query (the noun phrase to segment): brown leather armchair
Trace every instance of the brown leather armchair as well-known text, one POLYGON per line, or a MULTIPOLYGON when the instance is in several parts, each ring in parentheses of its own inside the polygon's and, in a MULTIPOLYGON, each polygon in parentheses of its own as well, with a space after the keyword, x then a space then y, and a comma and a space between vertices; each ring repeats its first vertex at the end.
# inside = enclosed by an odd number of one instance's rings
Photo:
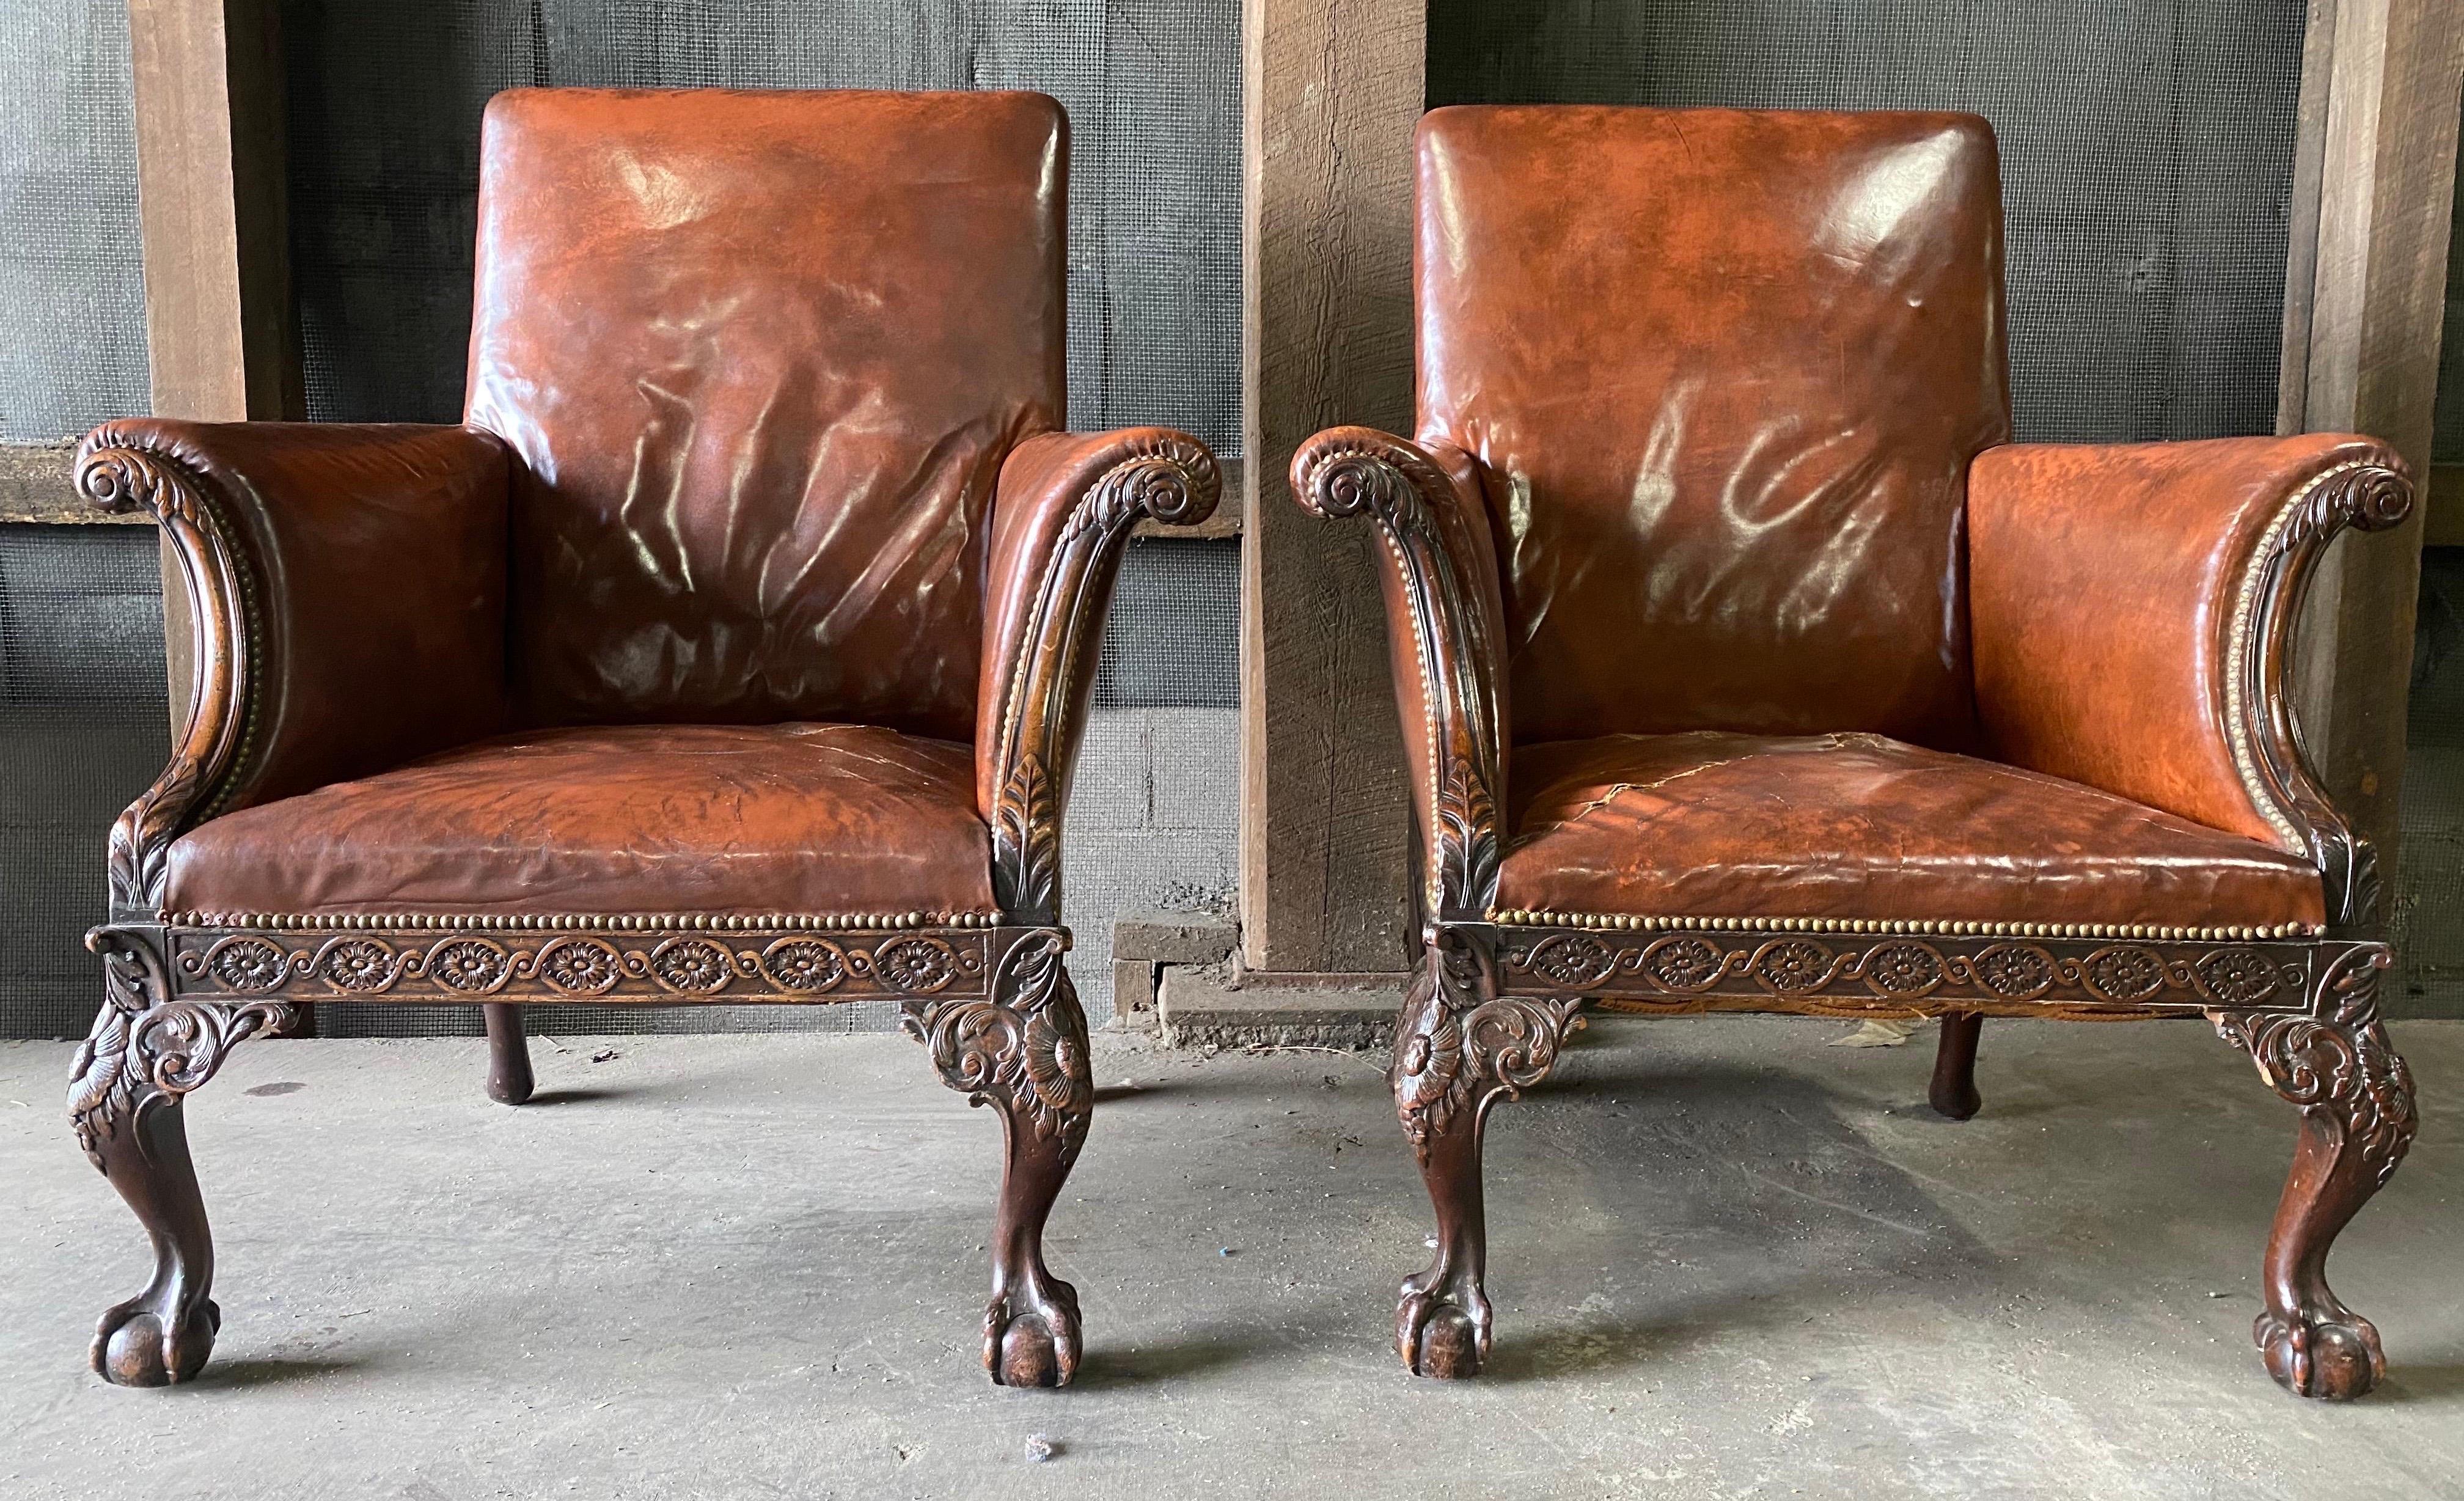
POLYGON ((1390 1082, 1440 1219, 1436 1260, 1403 1286, 1397 1342, 1423 1375, 1471 1375, 1490 1349, 1479 1141, 1489 1106, 1547 1077, 1581 1010, 1941 1014, 1935 1106, 1966 1117, 1980 1016, 2206 1017, 2301 1115, 2297 1154, 2268 1247, 2258 1342, 2277 1380, 2308 1397, 2357 1396, 2385 1369, 2376 1330, 2335 1299, 2321 1272, 2332 1238, 2396 1168, 2415 1129, 2411 1081, 2378 1022, 2372 858, 2311 775, 2283 689, 2289 639, 2313 567, 2339 530, 2392 527, 2411 503, 2399 459, 2379 442, 2339 435, 2078 448, 2010 443, 1997 163, 1991 127, 1971 116, 1473 107, 1431 113, 1418 137, 1418 440, 1340 428, 1306 443, 1291 467, 1300 503, 1323 517, 1366 516, 1382 533, 1392 656, 1425 851, 1427 951, 1400 1015, 1390 1082))
POLYGON ((106 961, 107 1001, 78 1059, 69 1103, 77 1136, 153 1239, 154 1280, 103 1316, 91 1358, 112 1382, 161 1385, 195 1376, 217 1332, 210 1238, 185 1140, 183 1103, 237 1044, 316 999, 488 1005, 498 1099, 531 1092, 517 1006, 551 1000, 820 1004, 891 997, 946 1083, 1001 1111, 1006 1141, 984 1359, 999 1382, 1066 1383, 1081 1347, 1075 1292, 1045 1268, 1041 1229, 1084 1138, 1091 1101, 1085 1022, 1062 960, 1059 833, 1079 721, 1122 543, 1140 518, 1196 523, 1218 499, 1215 463, 1196 440, 1161 429, 1064 433, 1067 120, 1041 95, 543 91, 500 94, 485 119, 476 305, 463 427, 114 422, 86 440, 78 482, 97 504, 155 514, 180 567, 195 689, 172 762, 112 833, 109 921, 88 940, 106 961))

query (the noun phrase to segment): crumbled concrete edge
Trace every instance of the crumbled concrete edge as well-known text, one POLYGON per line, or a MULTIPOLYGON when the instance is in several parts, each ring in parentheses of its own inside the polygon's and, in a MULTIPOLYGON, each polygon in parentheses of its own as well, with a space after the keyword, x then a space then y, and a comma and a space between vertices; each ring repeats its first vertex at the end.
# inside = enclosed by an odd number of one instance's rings
POLYGON ((1398 1000, 1397 992, 1386 987, 1342 988, 1243 984, 1226 964, 1204 966, 1174 966, 1164 969, 1155 1008, 1163 1041, 1173 1047, 1229 1048, 1310 1047, 1353 1050, 1389 1047, 1398 1000))
POLYGON ((1168 965, 1220 965, 1229 960, 1239 941, 1239 922, 1226 907, 1203 906, 1192 908, 1132 912, 1119 916, 1113 925, 1113 963, 1114 1024, 1122 1029, 1157 1035, 1161 1028, 1159 999, 1163 974, 1168 965))
POLYGON ((1212 964, 1228 959, 1239 940, 1239 924, 1227 911, 1211 910, 1133 912, 1118 917, 1114 922, 1112 950, 1115 960, 1134 960, 1162 964, 1212 964))

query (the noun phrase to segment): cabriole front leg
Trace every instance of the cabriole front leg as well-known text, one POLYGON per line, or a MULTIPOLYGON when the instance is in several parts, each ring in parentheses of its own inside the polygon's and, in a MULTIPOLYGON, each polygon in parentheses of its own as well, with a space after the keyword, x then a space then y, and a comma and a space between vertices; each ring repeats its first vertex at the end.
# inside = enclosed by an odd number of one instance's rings
POLYGON ((2378 1020, 2377 984, 2391 957, 2382 944, 2321 950, 2321 979, 2308 1012, 2211 1011, 2220 1036, 2248 1051, 2271 1088, 2301 1112, 2294 1159, 2271 1229, 2264 1264, 2265 1309, 2253 1331, 2270 1373, 2278 1383, 2300 1396, 2328 1400, 2353 1399, 2368 1392, 2385 1374, 2386 1358, 2376 1326, 2343 1304, 2324 1279, 2324 1265, 2338 1233, 2394 1173, 2415 1135, 2417 1116, 2412 1080, 2378 1020))
POLYGON ((1006 1154, 993 1241, 993 1291, 984 1321, 984 1363, 996 1383, 1014 1386, 1067 1385, 1079 1364, 1083 1335, 1077 1291, 1046 1267, 1042 1243, 1046 1219, 1082 1147, 1091 1115, 1092 1089, 1086 1020, 1062 960, 1066 939, 1056 931, 1031 930, 1014 943, 999 962, 990 998, 906 1003, 904 1026, 928 1048, 944 1083, 1001 1112, 1006 1154))
POLYGON ((1437 1219, 1437 1252, 1428 1268, 1404 1281, 1397 1314, 1397 1348, 1406 1366, 1423 1377, 1456 1378, 1476 1376, 1490 1354, 1493 1314, 1485 1291, 1485 1230, 1481 1155, 1485 1117, 1493 1103, 1542 1082, 1552 1070, 1566 1034, 1582 1024, 1576 1000, 1498 996, 1493 944, 1485 935, 1441 928, 1428 947, 1398 1016, 1390 1082, 1404 1133, 1413 1145, 1437 1219))
POLYGON ((207 1363, 221 1317, 209 1294, 214 1264, 209 1229, 186 1139, 182 1099, 212 1077, 231 1045, 289 1023, 290 1007, 275 1002, 223 1003, 176 999, 164 970, 159 934, 147 929, 105 927, 91 932, 86 941, 105 964, 106 1002, 76 1062, 67 1104, 78 1143, 135 1213, 154 1247, 154 1275, 141 1293, 105 1311, 89 1352, 93 1369, 116 1385, 157 1386, 192 1380, 207 1363))

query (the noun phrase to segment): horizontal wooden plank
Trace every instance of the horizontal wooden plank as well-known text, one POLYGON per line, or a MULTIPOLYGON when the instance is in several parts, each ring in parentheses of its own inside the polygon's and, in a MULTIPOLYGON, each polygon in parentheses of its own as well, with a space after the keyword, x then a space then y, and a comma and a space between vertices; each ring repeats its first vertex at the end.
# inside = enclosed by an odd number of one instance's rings
POLYGON ((75 490, 73 476, 75 448, 71 445, 0 445, 0 522, 151 524, 152 518, 142 512, 121 515, 108 514, 83 500, 75 490))
POLYGON ((1167 525, 1148 519, 1137 523, 1133 535, 1141 538, 1194 540, 1212 540, 1240 537, 1243 530, 1243 483, 1245 471, 1244 459, 1236 456, 1218 459, 1221 481, 1221 497, 1213 516, 1196 527, 1167 525))

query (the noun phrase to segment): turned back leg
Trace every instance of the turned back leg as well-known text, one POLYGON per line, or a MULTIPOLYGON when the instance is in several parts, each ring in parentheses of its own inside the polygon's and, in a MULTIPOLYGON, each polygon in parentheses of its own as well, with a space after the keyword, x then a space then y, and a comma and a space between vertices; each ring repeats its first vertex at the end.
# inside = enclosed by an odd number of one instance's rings
POLYGON ((501 1104, 519 1105, 533 1094, 535 1084, 522 1006, 510 1004, 488 1004, 483 1006, 490 1048, 490 1065, 487 1082, 488 1096, 501 1104))
POLYGON ((1929 1103, 1936 1112, 1954 1120, 1971 1119, 1982 1104, 1974 1084, 1974 1069, 1983 1015, 1972 1012, 1953 1012, 1943 1014, 1934 1070, 1929 1091, 1929 1103))

